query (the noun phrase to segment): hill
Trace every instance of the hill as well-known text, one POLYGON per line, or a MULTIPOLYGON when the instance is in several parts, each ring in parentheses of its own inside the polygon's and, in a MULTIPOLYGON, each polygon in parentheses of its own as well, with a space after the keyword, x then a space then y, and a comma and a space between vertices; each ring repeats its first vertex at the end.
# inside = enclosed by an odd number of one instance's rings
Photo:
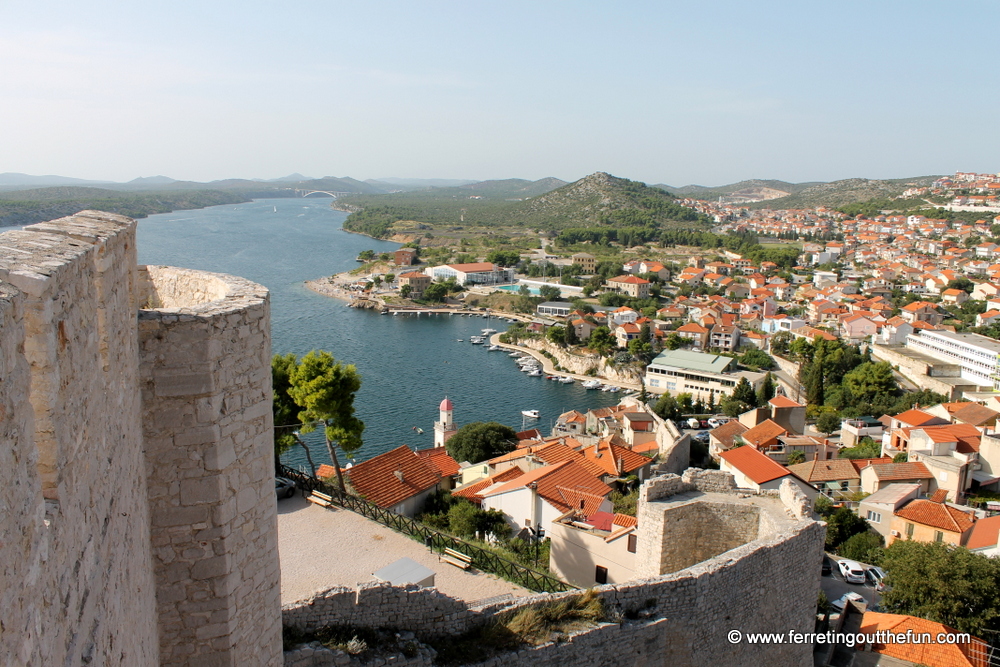
POLYGON ((767 194, 771 198, 793 194, 818 184, 814 182, 796 184, 779 180, 759 179, 751 179, 728 185, 709 187, 697 185, 689 185, 677 188, 661 184, 656 186, 669 192, 679 197, 686 197, 707 200, 713 200, 722 197, 740 196, 753 197, 757 194, 767 194))
POLYGON ((927 186, 940 177, 934 175, 901 179, 883 180, 874 180, 858 178, 840 180, 828 183, 813 184, 787 196, 750 204, 750 208, 766 208, 774 210, 808 208, 823 206, 833 208, 872 200, 897 197, 910 187, 927 186))
POLYGON ((100 188, 70 186, 43 188, 0 193, 0 226, 26 225, 71 215, 85 209, 96 209, 138 218, 158 213, 249 201, 248 197, 236 192, 227 192, 212 190, 142 193, 132 193, 100 188))
POLYGON ((104 181, 95 181, 52 175, 37 176, 20 173, 0 173, 0 188, 13 188, 18 189, 28 187, 35 187, 61 185, 103 185, 109 182, 104 181))
POLYGON ((352 212, 344 225, 345 229, 383 238, 418 225, 460 225, 462 229, 475 228, 558 231, 570 227, 585 227, 617 225, 640 226, 654 228, 707 222, 693 211, 676 203, 676 198, 668 193, 641 183, 599 172, 569 184, 552 178, 531 182, 518 179, 490 181, 453 188, 444 188, 372 197, 344 197, 335 206, 352 212))

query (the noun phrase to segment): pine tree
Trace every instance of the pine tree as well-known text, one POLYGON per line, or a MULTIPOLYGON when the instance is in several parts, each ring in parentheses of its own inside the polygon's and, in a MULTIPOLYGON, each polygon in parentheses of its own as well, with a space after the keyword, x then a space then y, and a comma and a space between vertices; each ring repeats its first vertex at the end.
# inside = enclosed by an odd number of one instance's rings
POLYGON ((757 403, 758 407, 765 405, 771 399, 775 396, 776 386, 772 375, 769 371, 765 377, 763 382, 757 393, 757 403))
POLYGON ((751 407, 756 405, 757 400, 757 396, 752 386, 749 382, 746 377, 742 377, 735 387, 732 395, 733 399, 742 402, 751 407))

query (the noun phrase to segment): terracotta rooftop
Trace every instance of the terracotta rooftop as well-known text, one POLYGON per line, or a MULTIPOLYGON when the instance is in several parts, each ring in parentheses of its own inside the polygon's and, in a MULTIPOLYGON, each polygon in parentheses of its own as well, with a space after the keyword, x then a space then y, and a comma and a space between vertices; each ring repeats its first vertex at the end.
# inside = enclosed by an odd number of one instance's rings
POLYGON ((894 416, 894 419, 908 426, 917 426, 939 424, 947 423, 940 418, 923 411, 916 409, 911 409, 894 416))
POLYGON ((628 475, 639 469, 651 463, 651 459, 628 448, 611 443, 611 439, 604 439, 597 445, 584 448, 581 453, 587 460, 600 467, 606 475, 628 475))
POLYGON ((747 431, 749 429, 737 420, 734 419, 710 431, 710 436, 720 442, 723 447, 727 449, 732 447, 734 443, 734 437, 747 431))
POLYGON ((952 412, 952 417, 962 423, 980 426, 995 421, 999 413, 996 411, 974 402, 967 402, 961 407, 952 412))
POLYGON ((449 455, 444 447, 434 447, 427 449, 419 450, 414 453, 425 461, 431 464, 438 471, 441 476, 447 477, 456 476, 459 472, 459 464, 449 455))
POLYGON ((781 435, 787 434, 787 430, 783 427, 772 420, 768 419, 741 434, 742 439, 746 442, 758 448, 781 435))
POLYGON ((481 503, 482 499, 480 492, 496 484, 513 480, 524 474, 520 467, 514 466, 513 467, 503 471, 469 483, 456 488, 452 492, 452 496, 464 498, 477 504, 481 503))
POLYGON ((849 459, 831 459, 829 460, 816 460, 788 466, 787 469, 808 482, 813 483, 858 479, 859 474, 849 459))
POLYGON ((568 460, 560 463, 539 468, 495 488, 490 489, 481 495, 489 497, 534 485, 538 494, 563 513, 571 509, 579 509, 586 515, 598 511, 602 502, 613 490, 575 461, 568 460))
POLYGON ((934 479, 933 475, 922 462, 907 462, 903 463, 875 463, 870 466, 876 477, 880 481, 896 481, 918 479, 934 479))
MULTIPOLYGON (((983 640, 973 637, 970 642, 949 644, 945 643, 892 643, 886 644, 876 643, 871 646, 872 652, 916 664, 938 667, 988 667, 989 663, 988 655, 989 647, 983 640)), ((941 633, 956 633, 954 629, 937 622, 911 616, 872 612, 865 612, 862 618, 860 633, 870 634, 881 632, 890 632, 894 634, 905 634, 909 631, 916 635, 927 633, 933 638, 941 633)))
POLYGON ((768 403, 777 408, 789 408, 806 407, 783 395, 777 395, 768 401, 768 403))
POLYGON ((758 485, 766 483, 793 473, 753 447, 743 446, 720 453, 720 457, 758 485))
POLYGON ((929 500, 918 499, 911 501, 895 512, 896 516, 912 522, 950 532, 961 534, 973 527, 975 522, 974 515, 958 510, 946 504, 929 500))
POLYGON ((884 456, 886 457, 857 459, 849 459, 850 463, 854 466, 859 474, 861 470, 869 465, 876 464, 885 464, 892 463, 893 461, 892 457, 884 456))
POLYGON ((389 508, 435 486, 439 483, 441 476, 436 467, 415 454, 409 447, 404 445, 356 465, 346 471, 355 492, 384 509, 389 508))
POLYGON ((977 520, 972 532, 969 537, 966 546, 969 549, 979 549, 997 546, 1000 535, 1000 516, 994 516, 977 520))

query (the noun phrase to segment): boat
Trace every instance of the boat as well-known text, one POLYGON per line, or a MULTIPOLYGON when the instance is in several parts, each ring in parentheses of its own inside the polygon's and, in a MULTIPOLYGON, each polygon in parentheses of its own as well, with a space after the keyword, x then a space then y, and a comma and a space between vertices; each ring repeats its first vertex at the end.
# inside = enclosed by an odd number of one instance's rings
POLYGON ((538 419, 540 414, 538 410, 524 410, 520 412, 523 416, 528 417, 534 419, 538 419))
POLYGON ((602 389, 603 392, 618 393, 620 390, 620 388, 616 386, 612 385, 605 385, 602 389))
POLYGON ((464 339, 457 339, 457 342, 464 342, 464 339))
POLYGON ((418 427, 412 427, 413 432, 414 431, 418 434, 423 434, 424 432, 422 428, 418 427))
POLYGON ((470 339, 472 343, 477 345, 481 345, 485 342, 484 341, 481 337, 476 337, 471 339, 470 339))
POLYGON ((575 379, 571 377, 567 376, 564 376, 559 378, 559 383, 570 384, 575 383, 575 379))
POLYGON ((514 358, 518 358, 523 356, 522 352, 517 351, 513 351, 515 352, 511 352, 508 356, 514 358))
POLYGON ((582 387, 589 390, 592 389, 599 389, 602 384, 599 380, 593 379, 595 380, 589 380, 582 383, 581 384, 582 387))
POLYGON ((486 328, 482 329, 482 334, 485 335, 489 335, 497 332, 497 330, 490 328, 486 328))
POLYGON ((543 374, 540 368, 536 367, 528 371, 528 375, 532 377, 541 377, 543 374))
POLYGON ((497 351, 503 349, 498 345, 492 345, 486 349, 489 351, 497 351))
POLYGON ((558 376, 553 375, 549 375, 545 377, 547 378, 545 379, 552 380, 558 380, 558 376))

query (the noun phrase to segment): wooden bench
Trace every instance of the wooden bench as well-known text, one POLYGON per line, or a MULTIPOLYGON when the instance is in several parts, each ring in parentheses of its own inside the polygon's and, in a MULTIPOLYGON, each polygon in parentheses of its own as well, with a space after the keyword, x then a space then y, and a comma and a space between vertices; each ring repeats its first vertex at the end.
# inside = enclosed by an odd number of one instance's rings
POLYGON ((333 500, 331 496, 315 490, 307 497, 308 501, 324 507, 333 507, 333 500))
POLYGON ((469 569, 472 564, 472 557, 449 548, 446 548, 440 559, 448 563, 465 570, 469 569))

